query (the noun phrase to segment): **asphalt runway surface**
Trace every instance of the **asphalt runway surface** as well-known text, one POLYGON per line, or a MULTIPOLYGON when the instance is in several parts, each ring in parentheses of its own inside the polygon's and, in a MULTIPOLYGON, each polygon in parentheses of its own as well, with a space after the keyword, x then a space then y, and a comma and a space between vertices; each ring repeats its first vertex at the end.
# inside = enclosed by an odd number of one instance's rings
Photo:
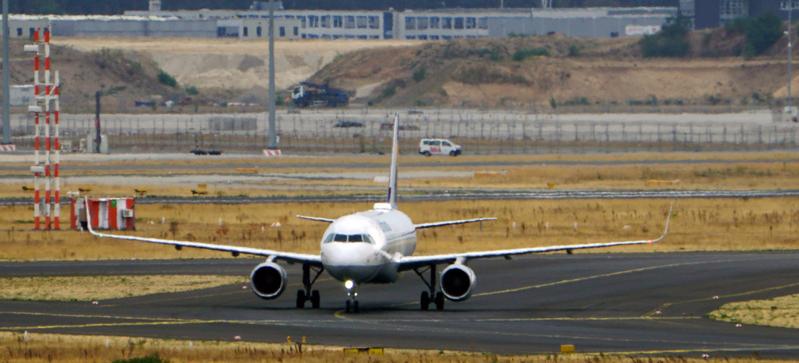
MULTIPOLYGON (((447 302, 446 311, 418 311, 418 299, 424 284, 412 273, 406 273, 396 285, 364 285, 360 290, 361 314, 343 314, 342 309, 346 296, 344 286, 324 275, 315 287, 321 291, 322 305, 318 310, 292 308, 300 275, 299 266, 289 266, 289 287, 279 299, 267 302, 256 297, 241 284, 183 293, 163 294, 98 302, 40 302, 0 301, 0 331, 113 335, 186 339, 233 340, 236 335, 247 341, 285 342, 287 335, 296 339, 305 336, 310 344, 464 350, 508 354, 557 352, 560 344, 575 344, 579 352, 618 352, 632 354, 668 354, 697 357, 704 353, 719 356, 799 357, 799 330, 731 324, 709 320, 705 315, 724 303, 799 293, 799 252, 777 252, 769 253, 701 253, 537 255, 509 260, 497 259, 470 262, 479 280, 473 298, 463 303, 447 302)), ((251 259, 208 260, 1 263, 0 276, 34 276, 114 274, 230 274, 245 277, 259 261, 251 259)))

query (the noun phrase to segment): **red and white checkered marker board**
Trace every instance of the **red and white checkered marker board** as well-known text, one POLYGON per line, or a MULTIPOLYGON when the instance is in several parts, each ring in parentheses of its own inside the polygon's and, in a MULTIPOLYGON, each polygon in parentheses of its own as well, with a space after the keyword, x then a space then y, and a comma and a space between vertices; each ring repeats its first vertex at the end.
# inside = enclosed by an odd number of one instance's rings
MULTIPOLYGON (((93 229, 108 230, 135 230, 135 217, 134 213, 135 203, 135 198, 89 198, 89 207, 92 218, 91 225, 93 229)), ((85 222, 86 214, 83 210, 85 206, 84 198, 71 199, 71 228, 75 230, 80 229, 80 223, 85 222)))
POLYGON ((16 151, 16 148, 14 144, 3 144, 1 145, 0 146, 0 152, 12 152, 16 151))
POLYGON ((264 156, 269 157, 278 157, 282 156, 282 153, 280 149, 264 149, 263 152, 264 156))

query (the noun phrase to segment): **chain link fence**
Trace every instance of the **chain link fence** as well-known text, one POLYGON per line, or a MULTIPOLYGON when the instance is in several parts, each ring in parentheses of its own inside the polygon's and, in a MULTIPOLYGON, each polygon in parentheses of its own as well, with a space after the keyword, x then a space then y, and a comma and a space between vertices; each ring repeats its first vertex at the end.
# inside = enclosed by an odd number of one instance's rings
MULTIPOLYGON (((464 147, 464 152, 470 154, 507 154, 569 152, 600 152, 676 150, 683 151, 718 150, 757 150, 796 149, 799 136, 799 124, 788 122, 773 122, 770 114, 748 122, 746 115, 733 114, 728 122, 723 116, 706 116, 710 121, 702 121, 702 115, 667 119, 646 116, 634 117, 627 115, 591 115, 574 118, 514 112, 491 111, 457 112, 403 111, 400 135, 403 153, 416 152, 420 138, 447 138, 464 147)), ((107 135, 112 152, 187 152, 195 148, 219 149, 225 152, 258 153, 266 146, 266 121, 263 114, 162 115, 103 115, 102 133, 107 135)), ((319 110, 299 114, 282 111, 278 116, 278 132, 282 150, 292 153, 379 153, 387 151, 390 143, 393 110, 357 110, 353 111, 319 110)), ((95 125, 94 115, 62 115, 61 136, 63 146, 77 152, 94 133, 95 125)), ((12 131, 18 148, 32 148, 34 129, 33 123, 28 117, 17 117, 12 131)))

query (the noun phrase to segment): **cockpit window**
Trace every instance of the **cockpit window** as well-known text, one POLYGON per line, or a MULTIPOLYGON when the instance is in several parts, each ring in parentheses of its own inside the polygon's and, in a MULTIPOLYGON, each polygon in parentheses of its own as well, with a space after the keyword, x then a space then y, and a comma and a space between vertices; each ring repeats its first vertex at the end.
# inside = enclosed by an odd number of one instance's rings
POLYGON ((374 244, 374 240, 367 234, 356 234, 352 235, 336 234, 330 234, 324 239, 324 243, 334 242, 351 243, 361 243, 365 242, 367 243, 374 244))

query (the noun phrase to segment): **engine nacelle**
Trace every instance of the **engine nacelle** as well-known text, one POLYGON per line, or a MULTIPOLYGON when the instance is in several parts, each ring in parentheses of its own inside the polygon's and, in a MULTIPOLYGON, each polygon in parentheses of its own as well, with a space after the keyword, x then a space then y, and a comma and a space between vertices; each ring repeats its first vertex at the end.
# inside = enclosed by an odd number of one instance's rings
POLYGON ((273 262, 267 261, 256 266, 251 273, 250 277, 252 290, 258 296, 264 299, 274 299, 280 296, 283 292, 287 284, 287 273, 281 266, 273 262))
POLYGON ((443 270, 440 277, 440 284, 441 290, 446 298, 452 301, 463 301, 467 299, 471 296, 473 289, 476 284, 476 276, 472 269, 462 264, 453 264, 443 270))

